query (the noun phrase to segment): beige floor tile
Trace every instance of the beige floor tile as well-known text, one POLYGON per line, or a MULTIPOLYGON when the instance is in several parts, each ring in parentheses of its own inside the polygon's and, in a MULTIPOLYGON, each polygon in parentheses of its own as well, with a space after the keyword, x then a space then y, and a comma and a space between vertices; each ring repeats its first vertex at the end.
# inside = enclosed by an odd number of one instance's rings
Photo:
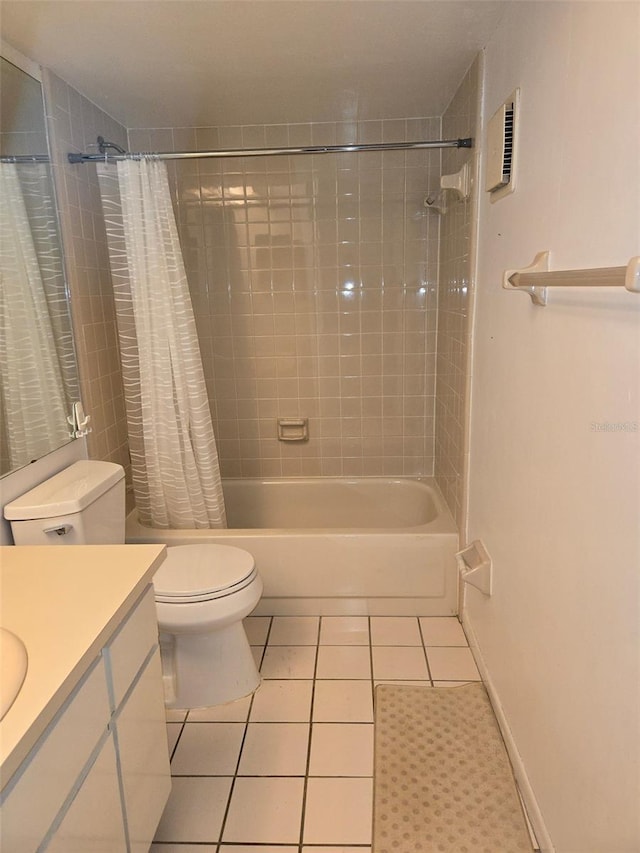
POLYGON ((316 645, 318 641, 319 616, 281 617, 275 616, 273 620, 269 637, 269 645, 316 645))
POLYGON ((371 683, 367 680, 317 680, 315 686, 313 709, 313 722, 373 722, 373 707, 371 683))
POLYGON ((313 725, 310 757, 309 776, 350 777, 371 777, 373 773, 373 724, 348 724, 329 723, 313 725))
POLYGON ((373 664, 373 675, 376 680, 413 680, 428 679, 429 677, 425 655, 422 647, 395 647, 380 646, 372 648, 373 664))
POLYGON ((302 846, 302 853, 371 853, 371 847, 360 846, 319 846, 316 845, 312 846, 302 846))
POLYGON ((230 778, 187 777, 173 779, 171 793, 155 836, 155 841, 179 842, 189 843, 193 842, 214 843, 218 840, 232 781, 230 778))
POLYGON ((182 723, 167 723, 167 737, 168 743, 169 755, 171 755, 176 744, 179 736, 182 729, 182 723))
POLYGON ((186 719, 188 711, 182 710, 166 709, 166 716, 167 722, 184 722, 186 719))
POLYGON ((422 639, 420 633, 417 617, 371 617, 371 645, 394 646, 422 646, 422 639))
POLYGON ((303 839, 304 844, 344 845, 371 844, 372 801, 372 779, 346 779, 312 778, 308 780, 303 839))
POLYGON ((352 616, 326 616, 322 618, 320 633, 320 645, 369 645, 368 617, 352 616))
POLYGON ((188 722, 242 722, 247 721, 252 695, 242 698, 235 701, 215 706, 209 708, 190 710, 188 716, 188 722))
POLYGON ((311 703, 313 688, 313 680, 275 680, 264 680, 254 695, 250 718, 251 722, 309 722, 311 715, 311 703))
POLYGON ((304 780, 296 778, 238 778, 235 783, 222 839, 225 842, 240 842, 246 844, 295 844, 299 841, 302 811, 304 780))
POLYGON ((306 770, 310 725, 303 723, 250 723, 247 728, 238 773, 243 776, 304 776, 306 770))
POLYGON ((171 771, 174 776, 199 775, 213 776, 218 775, 233 775, 235 771, 245 728, 243 723, 186 723, 171 764, 171 771))
POLYGON ((460 623, 455 617, 422 617, 419 619, 425 646, 468 646, 467 639, 460 623))
POLYGON ((430 647, 426 650, 433 679, 440 681, 448 680, 461 681, 471 681, 480 680, 480 676, 470 649, 466 648, 444 647, 430 647))
POLYGON ((249 617, 242 621, 250 644, 256 646, 265 645, 272 617, 249 617))
POLYGON ((289 678, 304 679, 313 678, 315 666, 316 648, 309 646, 270 646, 266 649, 261 669, 262 676, 267 679, 285 679, 289 678))
POLYGON ((220 853, 297 853, 298 845, 250 845, 224 844, 219 847, 220 853))
POLYGON ((338 679, 342 678, 349 679, 366 679, 371 677, 370 653, 368 647, 352 646, 320 646, 318 652, 318 662, 316 674, 318 679, 338 679))

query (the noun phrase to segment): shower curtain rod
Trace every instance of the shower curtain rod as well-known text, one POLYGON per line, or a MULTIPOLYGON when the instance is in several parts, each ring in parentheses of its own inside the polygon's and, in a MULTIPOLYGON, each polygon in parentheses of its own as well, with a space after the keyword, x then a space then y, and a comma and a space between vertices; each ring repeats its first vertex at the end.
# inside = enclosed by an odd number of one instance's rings
POLYGON ((29 163, 50 162, 50 159, 48 155, 44 154, 45 155, 9 155, 0 157, 0 162, 5 163, 15 163, 13 164, 29 163))
MULTIPOLYGON (((473 148, 473 138, 460 138, 451 140, 354 144, 341 145, 242 149, 199 151, 149 153, 149 155, 161 160, 271 156, 307 154, 322 154, 331 153, 398 150, 456 148, 473 148)), ((139 159, 147 155, 143 153, 127 153, 121 148, 98 137, 99 154, 88 154, 68 153, 69 163, 116 161, 130 159, 139 159), (109 153, 109 148, 116 149, 116 154, 109 153)))

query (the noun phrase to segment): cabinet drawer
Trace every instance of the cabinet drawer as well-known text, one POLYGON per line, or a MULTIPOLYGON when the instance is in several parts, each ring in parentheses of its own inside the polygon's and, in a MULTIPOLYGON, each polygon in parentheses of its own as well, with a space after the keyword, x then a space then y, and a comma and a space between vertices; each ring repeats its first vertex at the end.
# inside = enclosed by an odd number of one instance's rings
POLYGON ((43 849, 51 853, 127 853, 115 751, 113 738, 110 734, 59 826, 49 842, 43 849))
POLYGON ((9 789, 2 803, 2 847, 12 853, 32 853, 43 839, 107 728, 110 716, 106 677, 101 658, 58 714, 26 760, 14 783, 10 783, 9 789))
POLYGON ((155 602, 153 592, 153 587, 149 586, 140 601, 126 621, 105 649, 108 673, 111 680, 114 701, 113 710, 118 708, 153 646, 158 643, 158 632, 155 602))

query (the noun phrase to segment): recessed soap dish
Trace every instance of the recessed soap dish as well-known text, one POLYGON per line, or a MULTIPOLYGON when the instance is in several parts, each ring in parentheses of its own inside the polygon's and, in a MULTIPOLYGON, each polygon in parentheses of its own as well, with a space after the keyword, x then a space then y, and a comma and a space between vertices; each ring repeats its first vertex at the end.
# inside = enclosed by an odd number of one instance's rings
POLYGON ((300 442, 309 440, 309 435, 308 418, 279 418, 277 422, 278 432, 278 439, 281 441, 300 442))

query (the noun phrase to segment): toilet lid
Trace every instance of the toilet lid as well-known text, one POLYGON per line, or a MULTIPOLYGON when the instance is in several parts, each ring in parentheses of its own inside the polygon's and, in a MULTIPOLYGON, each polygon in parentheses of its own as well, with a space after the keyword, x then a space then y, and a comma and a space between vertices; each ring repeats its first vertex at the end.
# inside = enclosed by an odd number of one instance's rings
POLYGON ((154 576, 153 581, 156 600, 164 602, 183 602, 204 601, 230 594, 248 585, 256 574, 254 560, 251 554, 237 547, 215 544, 203 544, 201 545, 171 546, 167 548, 167 557, 154 576))

